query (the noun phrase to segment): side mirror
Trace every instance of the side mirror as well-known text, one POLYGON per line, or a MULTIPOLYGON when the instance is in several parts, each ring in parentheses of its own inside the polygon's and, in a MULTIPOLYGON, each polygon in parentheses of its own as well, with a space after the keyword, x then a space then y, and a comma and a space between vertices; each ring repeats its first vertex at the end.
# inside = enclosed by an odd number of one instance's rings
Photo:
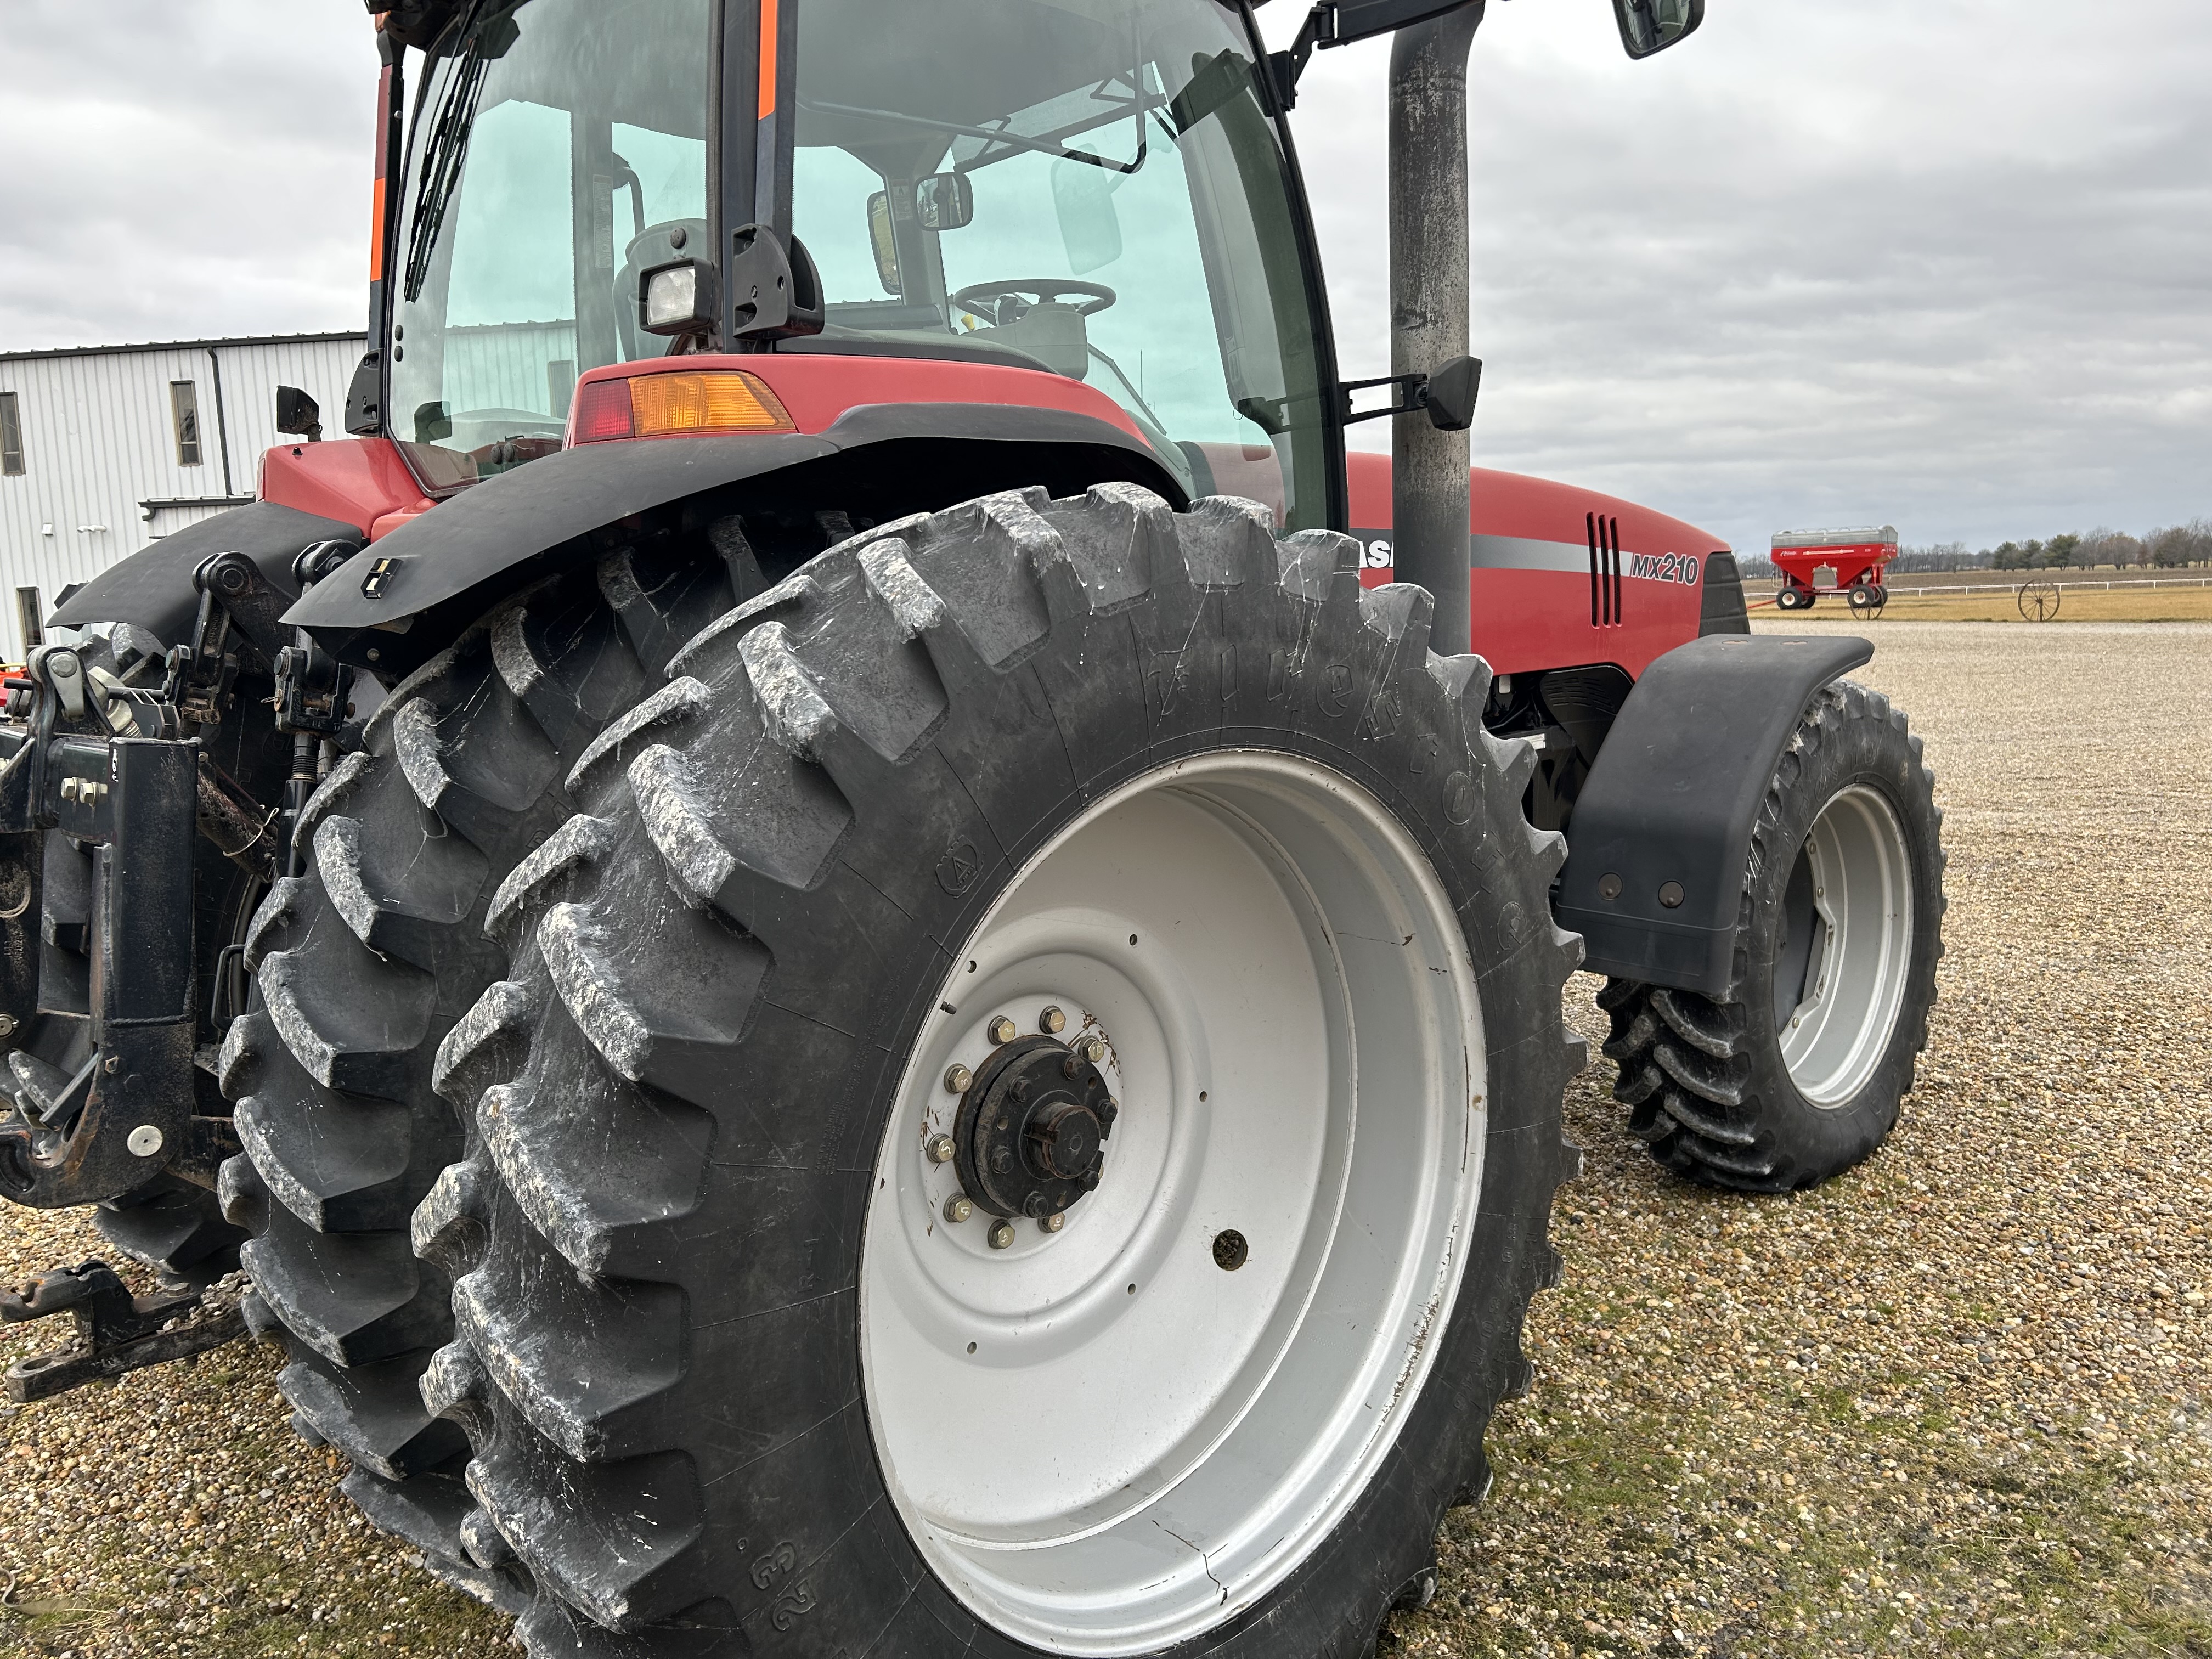
POLYGON ((915 185, 916 218, 922 229, 939 233, 967 228, 974 219, 975 206, 972 182, 964 173, 944 173, 923 178, 915 185))
POLYGON ((1449 361, 1429 376, 1422 399, 1433 426, 1441 430, 1451 432, 1468 430, 1474 421, 1483 368, 1480 359, 1462 356, 1449 361))
POLYGON ((280 385, 276 390, 276 430, 281 434, 303 437, 311 442, 320 441, 322 434, 318 403, 306 391, 296 387, 280 385))
POLYGON ((1625 49, 1632 59, 1642 59, 1679 43, 1698 27, 1704 19, 1705 0, 1614 0, 1614 7, 1625 49))

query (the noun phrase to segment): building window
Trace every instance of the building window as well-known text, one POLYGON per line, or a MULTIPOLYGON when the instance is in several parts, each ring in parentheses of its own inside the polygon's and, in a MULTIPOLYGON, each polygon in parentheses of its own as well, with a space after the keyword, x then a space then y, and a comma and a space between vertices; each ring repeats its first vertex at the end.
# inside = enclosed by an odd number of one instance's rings
MULTIPOLYGON (((43 607, 39 589, 35 587, 21 587, 15 590, 22 650, 26 659, 31 651, 44 643, 42 624, 43 607)), ((5 394, 12 404, 13 394, 5 394)))
POLYGON ((17 392, 0 391, 0 474, 20 477, 25 471, 17 392))
POLYGON ((188 380, 172 381, 170 387, 177 444, 178 463, 180 466, 196 466, 201 465, 201 451, 195 382, 188 380))

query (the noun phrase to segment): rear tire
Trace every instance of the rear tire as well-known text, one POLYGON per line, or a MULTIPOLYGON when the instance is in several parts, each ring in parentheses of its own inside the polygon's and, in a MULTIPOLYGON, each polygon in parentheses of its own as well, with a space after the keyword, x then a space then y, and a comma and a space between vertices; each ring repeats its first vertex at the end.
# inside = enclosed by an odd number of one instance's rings
MULTIPOLYGON (((1559 1269, 1546 1235, 1553 1188, 1576 1165, 1560 1133, 1561 1091, 1580 1060, 1558 1002, 1579 946, 1550 926, 1547 895, 1564 848, 1520 816, 1531 756, 1481 731, 1486 666, 1427 653, 1429 596, 1408 586, 1362 592, 1356 542, 1323 532, 1274 541, 1261 508, 1216 499, 1179 516, 1147 492, 1113 484, 1074 501, 1002 495, 854 538, 705 632, 672 662, 660 725, 625 738, 580 780, 581 813, 514 872, 490 908, 514 963, 445 1045, 442 1085, 469 1121, 469 1149, 416 1215, 416 1247, 454 1276, 455 1338, 423 1376, 424 1395, 467 1429, 479 1534, 527 1565, 541 1592, 520 1632, 537 1656, 1010 1656, 1038 1652, 1054 1626, 1052 1593, 1010 1610, 906 1468, 921 1433, 981 1464, 1006 1456, 1020 1428, 962 1393, 909 1395, 881 1319, 927 1318, 928 1298, 874 1267, 902 1246, 1018 1276, 1093 1248, 1119 1158, 1140 1169, 1148 1117, 1223 1137, 1291 1136, 1304 1099, 1339 1099, 1327 1064, 1266 1102, 1237 1102, 1237 1030, 1206 1024, 1218 983, 1171 999, 1224 1063, 1211 1079, 1164 1060, 1143 1016, 1110 1005, 1139 960, 1171 981, 1209 945, 1252 983, 1285 961, 1344 957, 1403 994, 1347 1003, 1386 1068, 1391 1035, 1435 1064, 1361 1099, 1372 1145, 1413 1121, 1426 1208, 1369 1230, 1362 1182, 1394 1191, 1382 1160, 1345 1146, 1348 1249, 1237 1210, 1135 1211, 1160 1233, 1145 1273, 1108 1247, 1062 1310, 1102 1320, 1141 1300, 1139 1279, 1185 1269, 1211 1297, 1260 1293, 1289 1256, 1382 1261, 1394 1226, 1416 1241, 1374 1298, 1320 1297, 1285 1340, 1387 1361, 1337 1492, 1284 1524, 1298 1547, 1248 1573, 1238 1561, 1237 1488, 1213 1486, 1225 1514, 1140 1503, 1143 1554, 1185 1588, 1152 1624, 1067 1611, 1109 1572, 1068 1558, 1065 1630, 1081 1651, 1363 1659, 1392 1603, 1423 1582, 1443 1510, 1487 1485, 1480 1439, 1495 1401, 1528 1382, 1518 1339, 1528 1297, 1559 1269), (951 1161, 928 1158, 924 1137, 951 1121, 944 1065, 1005 1002, 1037 1034, 1047 998, 1099 1040, 1122 1105, 1097 1193, 1070 1203, 1064 1237, 1021 1214, 1011 1249, 985 1243, 990 1215, 944 1220, 951 1161), (1207 836, 1251 849, 1218 866, 1329 922, 1258 951, 1205 931, 1207 836), (989 919, 1127 801, 1172 812, 1188 836, 1114 841, 1034 922, 1028 948, 989 919), (1480 1022, 1477 1045, 1417 1015, 1447 988, 1480 1022), (1194 888, 1187 909, 1130 920, 1171 869, 1194 888), (1364 881, 1382 908, 1361 928, 1333 898, 1364 881)), ((1163 1349, 1160 1376, 1066 1406, 1065 1482, 1096 1478, 1127 1420, 1182 1408, 1176 1360, 1163 1349)), ((1001 1389, 1053 1324, 1003 1309, 930 1345, 928 1364, 1001 1389)), ((1247 1423, 1304 1395, 1261 1388, 1247 1423)), ((1060 1485, 1024 1500, 1058 1524, 1060 1485)))
POLYGON ((1614 978, 1599 998, 1612 1023, 1604 1053, 1620 1065, 1613 1097, 1631 1108, 1630 1127, 1669 1169, 1710 1185, 1753 1192, 1783 1192, 1815 1185, 1870 1157, 1893 1129, 1926 1038, 1944 907, 1940 811, 1918 738, 1884 696, 1844 680, 1819 693, 1782 757, 1755 823, 1733 957, 1735 984, 1719 999, 1614 978))
POLYGON ((626 550, 504 604, 395 690, 305 810, 296 835, 313 850, 307 874, 277 881, 253 921, 246 949, 254 994, 222 1043, 221 1073, 246 1152, 223 1165, 220 1191, 227 1216, 255 1235, 240 1252, 255 1288, 246 1316, 262 1334, 279 1334, 291 1360, 278 1379, 301 1434, 341 1450, 355 1465, 344 1488, 377 1524, 409 1539, 441 1575, 513 1611, 529 1602, 528 1579, 502 1558, 471 1559, 466 1547, 465 1443, 456 1426, 427 1413, 416 1385, 451 1328, 449 1281, 412 1255, 410 1214, 461 1146, 455 1123, 433 1089, 437 1045, 505 964, 484 932, 485 907, 508 871, 568 816, 566 775, 608 720, 635 702, 678 643, 758 580, 696 543, 626 550))

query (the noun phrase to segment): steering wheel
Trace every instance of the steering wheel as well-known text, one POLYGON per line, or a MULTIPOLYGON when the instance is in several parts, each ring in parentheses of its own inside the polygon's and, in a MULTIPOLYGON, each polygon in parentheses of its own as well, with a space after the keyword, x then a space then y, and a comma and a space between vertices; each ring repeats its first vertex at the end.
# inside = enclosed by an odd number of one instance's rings
POLYGON ((994 326, 1016 320, 1015 317, 1000 318, 998 312, 1000 300, 1033 296, 1035 304, 1057 303, 1066 295, 1086 295, 1086 301, 1073 307, 1084 317, 1093 316, 1116 303, 1117 291, 1104 284, 1064 279, 1042 279, 978 283, 967 286, 950 295, 953 307, 988 315, 994 326))

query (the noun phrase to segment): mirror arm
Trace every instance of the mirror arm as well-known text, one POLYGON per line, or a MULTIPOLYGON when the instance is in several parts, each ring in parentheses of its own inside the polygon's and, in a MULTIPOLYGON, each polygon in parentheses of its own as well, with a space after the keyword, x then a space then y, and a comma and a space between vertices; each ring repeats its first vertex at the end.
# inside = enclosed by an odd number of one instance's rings
POLYGON ((1334 0, 1321 0, 1308 14, 1290 48, 1269 54, 1267 64, 1279 109, 1286 113, 1295 106, 1297 83, 1316 46, 1336 44, 1334 0))
MULTIPOLYGON (((1425 412, 1440 431, 1464 430, 1472 422, 1472 398, 1464 411, 1452 410, 1431 400, 1431 374, 1416 372, 1395 376, 1340 382, 1341 422, 1348 425, 1377 418, 1425 412), (1384 407, 1354 412, 1353 392, 1383 386, 1395 388, 1392 401, 1384 407)), ((1455 359, 1437 372, 1437 378, 1458 377, 1479 386, 1480 365, 1477 359, 1455 359)))

